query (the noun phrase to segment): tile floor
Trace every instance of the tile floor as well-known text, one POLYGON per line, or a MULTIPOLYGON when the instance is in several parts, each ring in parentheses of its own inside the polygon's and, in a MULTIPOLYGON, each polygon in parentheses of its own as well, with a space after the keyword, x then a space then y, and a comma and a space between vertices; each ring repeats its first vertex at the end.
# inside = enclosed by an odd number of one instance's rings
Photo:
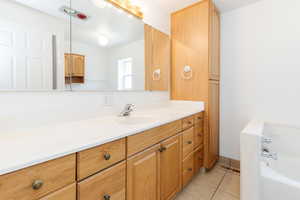
POLYGON ((236 172, 229 170, 225 169, 219 165, 216 165, 213 169, 208 172, 198 174, 186 188, 177 196, 176 200, 240 200, 240 174, 236 172))

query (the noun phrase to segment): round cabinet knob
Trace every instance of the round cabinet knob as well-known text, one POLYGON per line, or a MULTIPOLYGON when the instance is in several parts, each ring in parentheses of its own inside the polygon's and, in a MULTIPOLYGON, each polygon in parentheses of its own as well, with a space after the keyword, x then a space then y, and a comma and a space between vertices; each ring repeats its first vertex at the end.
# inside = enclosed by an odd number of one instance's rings
POLYGON ((107 194, 103 196, 104 198, 104 200, 110 200, 111 196, 107 194))
POLYGON ((161 152, 163 152, 168 149, 166 147, 162 147, 158 150, 161 152))
POLYGON ((188 124, 192 124, 192 122, 190 121, 188 121, 188 124))
POLYGON ((104 156, 105 161, 106 160, 110 160, 111 156, 109 153, 105 153, 104 156))
POLYGON ((39 190, 43 185, 43 181, 41 180, 35 180, 32 184, 32 189, 37 190, 39 190))
POLYGON ((191 144, 192 144, 192 141, 189 141, 186 143, 191 144))
POLYGON ((192 168, 188 168, 188 171, 192 171, 193 169, 192 168))

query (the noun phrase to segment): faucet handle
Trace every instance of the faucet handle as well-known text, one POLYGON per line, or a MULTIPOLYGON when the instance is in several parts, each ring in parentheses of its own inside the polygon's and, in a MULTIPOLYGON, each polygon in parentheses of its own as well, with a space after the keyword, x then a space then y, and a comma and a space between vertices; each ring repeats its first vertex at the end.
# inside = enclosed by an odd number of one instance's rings
POLYGON ((125 108, 128 110, 133 110, 135 107, 135 105, 133 104, 126 104, 125 108))

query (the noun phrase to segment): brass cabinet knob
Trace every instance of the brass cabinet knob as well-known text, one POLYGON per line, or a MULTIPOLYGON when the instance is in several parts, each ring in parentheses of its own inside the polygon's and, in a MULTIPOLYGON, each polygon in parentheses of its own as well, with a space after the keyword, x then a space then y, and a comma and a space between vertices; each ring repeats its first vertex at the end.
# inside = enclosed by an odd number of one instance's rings
POLYGON ((110 200, 111 196, 107 194, 103 196, 104 200, 110 200))
POLYGON ((192 144, 192 141, 189 141, 186 143, 191 144, 192 144))
POLYGON ((158 151, 163 152, 167 150, 167 148, 166 147, 162 147, 158 149, 160 150, 158 151))
POLYGON ((188 124, 192 124, 192 122, 190 121, 188 121, 188 124))
POLYGON ((192 168, 188 168, 188 171, 192 171, 193 169, 192 168))
POLYGON ((110 160, 111 156, 109 153, 105 153, 104 156, 105 161, 106 160, 110 160))
POLYGON ((35 180, 32 184, 32 189, 37 190, 39 190, 43 185, 43 181, 41 180, 35 180))

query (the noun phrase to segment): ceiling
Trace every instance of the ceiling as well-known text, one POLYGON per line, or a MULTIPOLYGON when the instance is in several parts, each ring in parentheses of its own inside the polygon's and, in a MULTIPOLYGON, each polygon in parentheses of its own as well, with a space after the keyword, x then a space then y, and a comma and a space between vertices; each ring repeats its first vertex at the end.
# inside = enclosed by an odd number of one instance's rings
MULTIPOLYGON (((88 20, 84 21, 80 20, 76 18, 72 18, 72 39, 93 44, 97 44, 100 36, 106 37, 109 41, 108 47, 123 44, 141 39, 143 39, 144 31, 144 26, 143 21, 128 15, 124 12, 120 12, 120 10, 112 6, 107 6, 103 8, 95 5, 94 0, 72 0, 72 8, 83 13, 88 16, 88 20)), ((26 6, 40 11, 49 16, 58 18, 60 20, 69 22, 70 17, 61 11, 61 6, 66 6, 70 7, 69 0, 14 0, 17 2, 26 6)))
MULTIPOLYGON (((166 12, 171 13, 194 3, 201 1, 202 0, 152 0, 153 4, 154 3, 162 9, 164 9, 166 12)), ((214 0, 215 3, 219 9, 221 13, 227 12, 256 2, 262 0, 214 0)), ((148 0, 134 0, 137 1, 150 1, 148 0)))

